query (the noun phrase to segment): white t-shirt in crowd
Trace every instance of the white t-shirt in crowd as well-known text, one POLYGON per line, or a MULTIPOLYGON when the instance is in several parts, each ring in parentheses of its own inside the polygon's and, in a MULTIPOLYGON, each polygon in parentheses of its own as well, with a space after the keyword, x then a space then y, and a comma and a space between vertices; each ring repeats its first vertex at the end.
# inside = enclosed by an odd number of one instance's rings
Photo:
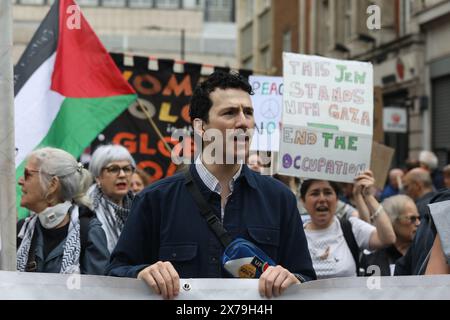
MULTIPOLYGON (((305 232, 308 242, 308 246, 316 274, 319 279, 339 277, 347 277, 356 276, 356 265, 350 250, 346 242, 338 219, 334 216, 332 224, 328 228, 320 230, 307 230, 306 227, 309 222, 304 224, 305 232)), ((355 217, 350 217, 349 220, 352 226, 352 230, 356 241, 360 250, 369 249, 369 241, 372 233, 377 231, 375 227, 355 217)))

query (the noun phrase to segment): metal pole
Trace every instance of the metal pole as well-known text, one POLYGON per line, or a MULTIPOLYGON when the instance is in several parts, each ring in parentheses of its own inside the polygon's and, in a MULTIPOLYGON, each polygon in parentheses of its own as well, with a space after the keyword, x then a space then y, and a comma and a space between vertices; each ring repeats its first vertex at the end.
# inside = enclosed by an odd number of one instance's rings
POLYGON ((181 48, 180 46, 181 54, 181 60, 184 61, 185 59, 185 29, 181 29, 181 48))
POLYGON ((0 270, 11 271, 16 271, 16 217, 17 217, 15 200, 16 196, 15 191, 15 164, 14 131, 14 102, 12 52, 12 1, 9 0, 5 1, 0 1, 0 99, 1 106, 0 111, 0 270))

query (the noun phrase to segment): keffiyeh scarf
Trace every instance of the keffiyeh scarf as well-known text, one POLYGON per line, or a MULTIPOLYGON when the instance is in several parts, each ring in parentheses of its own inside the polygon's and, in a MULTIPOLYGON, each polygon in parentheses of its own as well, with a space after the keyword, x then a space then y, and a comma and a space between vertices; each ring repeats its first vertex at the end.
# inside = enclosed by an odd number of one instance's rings
POLYGON ((93 208, 98 220, 102 223, 102 227, 106 234, 108 245, 108 249, 111 253, 116 245, 125 223, 128 217, 134 197, 133 193, 130 190, 123 199, 123 207, 119 206, 106 197, 99 186, 95 185, 88 191, 88 193, 93 202, 93 208))
MULTIPOLYGON (((73 206, 71 210, 69 210, 70 218, 70 223, 67 236, 65 240, 63 255, 61 266, 60 273, 67 274, 80 273, 80 268, 79 261, 81 249, 80 238, 80 227, 78 206, 73 206)), ((36 227, 36 221, 38 220, 38 216, 36 213, 32 213, 25 221, 18 236, 22 241, 17 251, 17 271, 25 272, 32 240, 36 227)))

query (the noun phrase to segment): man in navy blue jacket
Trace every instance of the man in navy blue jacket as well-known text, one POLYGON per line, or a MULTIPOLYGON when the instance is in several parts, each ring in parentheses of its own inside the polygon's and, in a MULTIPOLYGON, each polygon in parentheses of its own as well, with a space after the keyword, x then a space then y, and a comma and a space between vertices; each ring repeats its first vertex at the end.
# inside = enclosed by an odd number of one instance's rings
MULTIPOLYGON (((274 260, 277 265, 266 269, 259 281, 259 293, 266 297, 278 296, 291 285, 305 281, 316 279, 294 194, 280 182, 270 177, 263 176, 250 170, 241 160, 247 158, 254 125, 253 109, 250 95, 254 93, 248 82, 236 74, 216 72, 195 89, 190 106, 190 115, 195 134, 202 137, 203 144, 202 155, 188 169, 203 196, 215 210, 217 215, 232 238, 241 237, 254 243, 274 260), (221 147, 211 153, 211 144, 222 140, 221 147)), ((106 271, 107 275, 143 278, 153 290, 165 298, 171 299, 179 293, 179 278, 217 278, 228 277, 221 264, 221 257, 224 250, 215 234, 211 231, 206 220, 201 215, 195 200, 186 187, 184 174, 177 174, 171 177, 161 180, 146 188, 136 197, 130 214, 106 271)))

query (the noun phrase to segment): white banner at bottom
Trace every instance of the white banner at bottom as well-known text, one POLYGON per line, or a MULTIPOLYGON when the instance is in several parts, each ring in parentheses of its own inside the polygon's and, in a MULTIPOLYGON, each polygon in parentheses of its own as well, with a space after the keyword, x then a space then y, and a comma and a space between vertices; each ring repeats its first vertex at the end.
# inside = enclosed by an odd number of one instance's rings
MULTIPOLYGON (((154 293, 143 281, 135 279, 97 276, 27 273, 0 271, 0 300, 159 300, 162 298, 154 293)), ((355 278, 341 278, 313 281, 306 283, 292 286, 280 297, 274 299, 289 300, 433 300, 450 300, 450 275, 438 276, 379 277, 355 278)), ((258 290, 258 280, 236 279, 182 279, 180 293, 176 300, 261 300, 258 290)))

